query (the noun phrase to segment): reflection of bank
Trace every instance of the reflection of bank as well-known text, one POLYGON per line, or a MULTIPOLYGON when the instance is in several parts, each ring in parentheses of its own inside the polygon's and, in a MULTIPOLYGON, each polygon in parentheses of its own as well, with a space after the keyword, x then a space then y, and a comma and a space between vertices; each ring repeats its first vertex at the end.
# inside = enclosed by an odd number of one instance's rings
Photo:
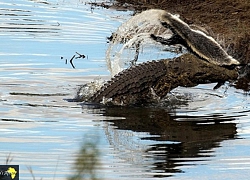
POLYGON ((110 143, 117 152, 117 157, 136 167, 140 166, 144 168, 146 172, 151 174, 156 177, 163 176, 170 176, 177 172, 182 172, 180 166, 188 166, 198 162, 208 160, 208 157, 212 156, 213 151, 210 150, 218 146, 221 141, 234 138, 236 134, 236 124, 231 122, 234 118, 219 117, 217 116, 213 117, 213 115, 201 117, 177 116, 170 115, 166 110, 162 109, 138 108, 133 108, 118 107, 114 108, 105 108, 104 116, 121 117, 114 120, 107 120, 107 125, 105 128, 107 137, 110 143), (181 121, 176 120, 181 118, 181 121), (226 121, 226 123, 221 123, 226 121))

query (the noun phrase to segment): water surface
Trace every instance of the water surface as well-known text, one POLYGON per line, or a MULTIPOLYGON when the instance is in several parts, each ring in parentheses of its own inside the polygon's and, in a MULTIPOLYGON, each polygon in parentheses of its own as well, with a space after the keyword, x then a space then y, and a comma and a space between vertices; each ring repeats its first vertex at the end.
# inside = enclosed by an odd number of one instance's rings
POLYGON ((192 88, 178 88, 169 95, 169 101, 163 105, 142 108, 108 107, 95 107, 68 101, 74 97, 79 86, 96 78, 108 79, 110 75, 106 67, 105 54, 108 46, 106 38, 123 22, 128 18, 131 12, 123 12, 110 9, 92 8, 83 1, 70 1, 50 0, 46 1, 26 0, 3 0, 0 4, 0 69, 0 107, 1 143, 0 156, 1 164, 5 164, 7 159, 13 159, 9 164, 20 164, 20 177, 25 180, 33 179, 32 174, 38 179, 65 179, 75 173, 73 165, 82 146, 86 142, 93 142, 99 152, 96 176, 101 179, 156 179, 160 178, 173 179, 214 179, 247 179, 250 166, 250 146, 249 95, 241 90, 237 90, 227 83, 216 91, 212 90, 215 84, 203 85, 192 88), (74 60, 75 70, 68 61, 77 53, 84 54, 87 58, 74 60))

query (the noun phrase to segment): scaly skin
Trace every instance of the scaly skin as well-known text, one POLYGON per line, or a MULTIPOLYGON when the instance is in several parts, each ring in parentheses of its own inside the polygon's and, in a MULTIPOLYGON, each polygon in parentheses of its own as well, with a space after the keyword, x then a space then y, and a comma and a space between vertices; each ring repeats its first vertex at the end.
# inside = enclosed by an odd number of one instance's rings
POLYGON ((217 82, 223 82, 229 80, 236 80, 238 76, 237 70, 231 70, 201 60, 195 56, 190 54, 186 54, 179 57, 172 59, 165 59, 157 61, 153 61, 144 63, 138 65, 127 69, 123 71, 118 74, 108 82, 97 92, 88 100, 91 102, 100 103, 103 99, 104 96, 107 99, 112 98, 112 104, 123 105, 142 104, 150 102, 156 97, 160 99, 164 97, 169 92, 173 89, 179 86, 188 87, 192 87, 201 84, 217 82))

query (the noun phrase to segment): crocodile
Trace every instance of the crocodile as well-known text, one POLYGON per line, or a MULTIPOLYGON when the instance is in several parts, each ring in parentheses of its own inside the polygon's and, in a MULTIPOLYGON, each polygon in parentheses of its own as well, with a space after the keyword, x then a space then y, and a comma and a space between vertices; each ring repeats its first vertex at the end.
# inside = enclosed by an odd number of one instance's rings
POLYGON ((164 97, 173 89, 179 86, 186 87, 193 87, 199 84, 213 83, 217 82, 219 83, 231 80, 236 80, 238 76, 237 69, 229 69, 215 64, 200 60, 200 59, 192 54, 184 54, 184 55, 171 59, 163 59, 155 61, 155 60, 142 63, 131 67, 120 72, 109 81, 104 84, 101 88, 88 99, 89 102, 98 103, 103 103, 103 99, 110 100, 112 104, 119 105, 142 105, 153 101, 162 99, 164 97))
POLYGON ((87 100, 94 103, 109 103, 117 105, 130 105, 137 104, 142 105, 154 101, 158 101, 163 98, 173 89, 179 86, 186 87, 193 87, 200 84, 217 82, 216 88, 226 81, 231 80, 236 80, 238 76, 237 68, 241 66, 240 62, 229 55, 215 39, 210 36, 209 33, 199 29, 195 29, 180 19, 179 16, 172 14, 164 10, 156 10, 143 11, 143 13, 152 13, 156 15, 154 18, 156 22, 160 22, 161 26, 171 30, 173 34, 170 38, 166 39, 156 34, 151 34, 152 39, 164 45, 172 45, 181 44, 189 50, 190 54, 185 54, 172 59, 155 60, 135 65, 119 73, 106 83, 95 93, 90 96, 87 100))

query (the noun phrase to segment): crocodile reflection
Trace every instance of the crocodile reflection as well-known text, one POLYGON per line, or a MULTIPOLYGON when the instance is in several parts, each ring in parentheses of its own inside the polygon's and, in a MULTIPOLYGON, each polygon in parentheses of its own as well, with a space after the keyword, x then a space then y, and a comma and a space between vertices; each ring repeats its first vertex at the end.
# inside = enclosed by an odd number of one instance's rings
MULTIPOLYGON (((183 172, 180 167, 183 166, 193 164, 202 161, 208 160, 208 157, 212 156, 213 148, 218 147, 223 140, 232 139, 236 137, 236 124, 231 122, 235 118, 216 115, 212 116, 202 116, 198 117, 182 116, 173 115, 166 110, 157 108, 151 108, 105 107, 103 115, 106 117, 116 117, 119 119, 111 120, 104 120, 109 122, 109 126, 114 126, 113 130, 118 132, 106 133, 109 139, 120 139, 120 141, 127 141, 122 145, 126 146, 130 146, 129 143, 133 144, 133 142, 129 142, 125 132, 138 132, 136 133, 145 132, 150 135, 144 135, 144 137, 140 137, 140 143, 144 144, 145 140, 150 140, 151 144, 146 146, 143 150, 143 155, 141 155, 142 160, 139 160, 142 164, 148 161, 147 157, 151 159, 151 165, 146 165, 148 172, 152 173, 154 177, 162 177, 171 176, 175 173, 183 172)), ((121 149, 121 144, 117 144, 114 142, 110 142, 118 152, 124 155, 121 149)), ((130 149, 128 154, 132 154, 138 149, 130 149)), ((132 164, 137 162, 128 162, 132 164)), ((136 156, 136 151, 134 155, 136 156)))

